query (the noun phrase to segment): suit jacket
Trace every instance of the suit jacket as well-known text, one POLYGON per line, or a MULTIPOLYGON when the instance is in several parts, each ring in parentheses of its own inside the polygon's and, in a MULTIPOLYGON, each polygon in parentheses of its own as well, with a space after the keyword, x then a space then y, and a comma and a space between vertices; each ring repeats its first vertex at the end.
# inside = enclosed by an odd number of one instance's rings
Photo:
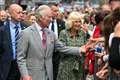
MULTIPOLYGON (((11 39, 10 28, 9 21, 8 21, 5 23, 7 24, 1 27, 0 28, 0 80, 6 80, 6 79, 8 75, 11 64, 11 61, 13 60, 13 56, 12 52, 13 54, 12 47, 12 43, 11 39)), ((24 29, 26 26, 23 24, 19 24, 21 25, 21 29, 24 29)))
POLYGON ((69 54, 79 55, 79 48, 77 47, 66 47, 56 38, 54 33, 50 30, 46 28, 45 27, 45 32, 47 36, 47 47, 46 52, 42 49, 42 45, 41 38, 37 29, 35 25, 33 23, 33 25, 29 27, 22 31, 20 35, 19 36, 17 50, 18 54, 17 52, 17 60, 19 68, 20 71, 22 76, 24 76, 28 75, 32 76, 32 79, 35 80, 47 80, 48 77, 50 79, 48 80, 53 80, 53 66, 52 61, 53 51, 56 50, 57 50, 64 53, 69 54))
POLYGON ((58 32, 58 37, 59 35, 61 31, 61 30, 65 29, 65 21, 61 20, 57 20, 58 32))

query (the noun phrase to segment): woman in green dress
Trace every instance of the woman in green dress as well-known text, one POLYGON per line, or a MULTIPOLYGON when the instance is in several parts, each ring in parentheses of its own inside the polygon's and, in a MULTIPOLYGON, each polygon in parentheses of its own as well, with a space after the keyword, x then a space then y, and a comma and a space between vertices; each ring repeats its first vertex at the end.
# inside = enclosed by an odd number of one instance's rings
MULTIPOLYGON (((67 46, 76 46, 80 47, 84 45, 86 42, 86 35, 80 26, 81 26, 81 16, 79 12, 71 12, 68 17, 68 20, 66 22, 66 29, 61 31, 59 37, 60 41, 61 41, 67 46)), ((83 80, 82 77, 82 58, 79 56, 72 55, 68 54, 61 54, 59 66, 57 80, 83 80)))

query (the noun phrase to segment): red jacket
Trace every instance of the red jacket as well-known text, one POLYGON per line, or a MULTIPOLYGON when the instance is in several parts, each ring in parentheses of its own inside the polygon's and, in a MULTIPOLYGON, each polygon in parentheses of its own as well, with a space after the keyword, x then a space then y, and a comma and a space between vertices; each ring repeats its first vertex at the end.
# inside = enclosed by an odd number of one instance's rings
MULTIPOLYGON (((94 51, 91 52, 91 51, 87 53, 89 55, 86 56, 85 63, 84 65, 88 65, 88 68, 89 72, 87 73, 92 74, 94 73, 94 66, 95 60, 94 55, 94 51)), ((93 34, 93 38, 99 38, 101 35, 101 31, 100 26, 96 26, 93 34)))

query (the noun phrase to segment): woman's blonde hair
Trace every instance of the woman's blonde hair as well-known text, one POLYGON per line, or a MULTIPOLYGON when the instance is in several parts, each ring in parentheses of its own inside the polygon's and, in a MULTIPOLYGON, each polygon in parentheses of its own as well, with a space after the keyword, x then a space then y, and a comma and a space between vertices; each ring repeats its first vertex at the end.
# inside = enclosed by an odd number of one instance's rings
POLYGON ((65 24, 66 25, 66 29, 71 29, 73 25, 73 21, 75 21, 79 19, 81 19, 81 13, 77 12, 78 11, 74 11, 70 13, 67 20, 65 24))

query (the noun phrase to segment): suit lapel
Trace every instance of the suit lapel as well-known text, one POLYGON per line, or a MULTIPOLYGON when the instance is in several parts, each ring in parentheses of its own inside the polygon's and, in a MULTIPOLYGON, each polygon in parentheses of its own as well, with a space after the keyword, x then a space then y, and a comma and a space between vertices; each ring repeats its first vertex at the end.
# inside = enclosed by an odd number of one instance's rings
POLYGON ((20 25, 22 30, 26 28, 27 26, 22 24, 21 22, 20 25))
MULTIPOLYGON (((10 22, 11 21, 7 20, 5 25, 4 26, 5 33, 4 34, 6 35, 4 40, 8 43, 7 44, 11 45, 10 46, 10 53, 14 53, 13 52, 12 45, 11 35, 10 26, 10 22)), ((21 24, 21 28, 22 30, 26 28, 21 24)), ((11 54, 11 55, 12 55, 13 54, 11 54)))
POLYGON ((46 30, 46 37, 47 35, 46 44, 46 48, 47 46, 46 51, 46 57, 48 55, 50 47, 52 46, 50 46, 51 42, 52 36, 50 36, 50 33, 46 28, 45 32, 46 30))
POLYGON ((48 55, 47 50, 48 52, 49 47, 48 49, 49 43, 49 39, 48 41, 49 36, 49 32, 46 30, 45 29, 46 37, 46 57, 48 55))
POLYGON ((6 40, 8 43, 9 45, 10 43, 10 48, 11 54, 13 52, 12 45, 11 34, 9 21, 7 21, 5 26, 6 28, 5 29, 6 33, 5 31, 6 35, 6 40))
POLYGON ((33 25, 31 29, 33 34, 34 35, 32 35, 35 40, 34 42, 37 44, 36 47, 38 44, 38 48, 40 49, 40 52, 42 52, 42 55, 44 53, 42 47, 42 42, 40 41, 42 41, 39 33, 35 25, 33 25))

